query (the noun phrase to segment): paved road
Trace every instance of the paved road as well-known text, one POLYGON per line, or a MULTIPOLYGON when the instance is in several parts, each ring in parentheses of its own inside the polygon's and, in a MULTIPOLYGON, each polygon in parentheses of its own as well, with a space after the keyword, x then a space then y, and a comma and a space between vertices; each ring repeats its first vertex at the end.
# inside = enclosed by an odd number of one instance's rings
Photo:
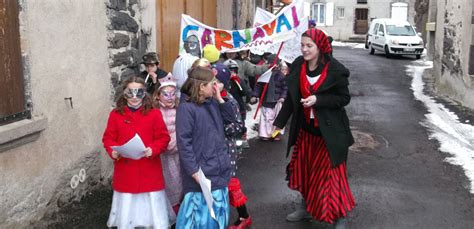
MULTIPOLYGON (((429 140, 427 130, 419 123, 424 120, 425 108, 421 103, 415 100, 410 89, 411 78, 405 74, 406 65, 414 63, 412 58, 396 58, 388 59, 381 55, 370 56, 364 49, 352 49, 348 47, 335 47, 334 55, 351 70, 350 87, 352 100, 347 109, 357 143, 350 152, 348 163, 349 180, 357 205, 348 217, 348 228, 474 228, 474 199, 467 189, 467 180, 462 170, 443 161, 445 155, 437 150, 438 144, 433 140, 429 140)), ((298 195, 287 188, 284 178, 286 165, 289 161, 285 158, 286 138, 281 142, 263 142, 256 140, 250 141, 251 149, 244 152, 240 164, 239 172, 244 190, 249 197, 248 208, 254 220, 254 228, 260 229, 315 228, 328 228, 328 225, 312 222, 289 223, 285 221, 285 216, 295 208, 298 195)), ((62 211, 53 218, 54 224, 49 226, 55 228, 105 228, 112 195, 109 188, 89 194, 82 202, 62 211)), ((234 210, 232 220, 236 218, 234 210)))
MULTIPOLYGON (((364 49, 354 49, 347 47, 335 47, 334 55, 351 70, 350 89, 353 98, 347 109, 357 143, 350 152, 348 163, 349 182, 358 205, 348 218, 348 228, 474 228, 474 199, 467 189, 467 180, 460 168, 449 164, 443 161, 445 155, 437 150, 438 143, 433 140, 429 140, 427 130, 419 123, 424 120, 425 108, 421 102, 415 100, 410 87, 412 77, 405 75, 406 65, 413 64, 414 58, 408 57, 388 59, 381 55, 370 56, 364 49)), ((286 138, 284 142, 263 142, 256 140, 251 142, 252 148, 244 153, 244 157, 241 161, 240 174, 244 188, 249 197, 249 208, 254 220, 254 228, 327 228, 327 225, 315 222, 289 223, 285 221, 286 214, 294 210, 298 196, 287 188, 284 179, 284 170, 288 161, 285 157, 286 138)))

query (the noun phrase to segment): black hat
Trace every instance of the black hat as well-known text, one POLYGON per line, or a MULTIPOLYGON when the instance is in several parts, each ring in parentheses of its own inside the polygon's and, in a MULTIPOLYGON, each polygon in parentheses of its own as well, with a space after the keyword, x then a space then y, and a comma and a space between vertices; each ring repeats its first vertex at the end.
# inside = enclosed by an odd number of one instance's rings
POLYGON ((142 58, 142 64, 157 64, 159 63, 159 59, 157 54, 154 52, 148 52, 150 53, 146 53, 142 58))
POLYGON ((228 86, 231 75, 230 71, 226 65, 221 63, 218 63, 213 65, 213 69, 215 69, 216 73, 215 77, 221 82, 223 83, 225 88, 228 86))

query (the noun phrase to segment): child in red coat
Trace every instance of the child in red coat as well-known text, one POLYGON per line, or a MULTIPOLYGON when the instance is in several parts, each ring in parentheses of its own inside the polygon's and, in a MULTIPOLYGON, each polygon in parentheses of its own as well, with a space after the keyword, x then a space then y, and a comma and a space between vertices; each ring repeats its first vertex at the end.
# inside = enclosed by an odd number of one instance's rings
POLYGON ((114 160, 114 171, 112 183, 114 191, 111 211, 107 225, 109 227, 128 228, 141 227, 168 228, 175 219, 174 213, 164 191, 165 185, 162 170, 160 155, 167 148, 170 138, 160 111, 153 108, 151 98, 147 93, 144 80, 137 77, 131 77, 123 83, 122 92, 114 110, 110 113, 106 129, 103 136, 103 144, 110 157, 114 160), (137 160, 122 157, 110 147, 123 145, 136 135, 139 135, 146 148, 144 157, 137 160))

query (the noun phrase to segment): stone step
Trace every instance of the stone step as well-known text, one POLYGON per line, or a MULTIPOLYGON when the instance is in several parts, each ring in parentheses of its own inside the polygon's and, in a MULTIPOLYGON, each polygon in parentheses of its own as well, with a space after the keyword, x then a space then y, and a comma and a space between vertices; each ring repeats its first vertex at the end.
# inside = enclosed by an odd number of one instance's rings
POLYGON ((353 36, 349 37, 349 41, 352 42, 361 43, 365 43, 366 38, 365 35, 361 35, 363 36, 353 36))

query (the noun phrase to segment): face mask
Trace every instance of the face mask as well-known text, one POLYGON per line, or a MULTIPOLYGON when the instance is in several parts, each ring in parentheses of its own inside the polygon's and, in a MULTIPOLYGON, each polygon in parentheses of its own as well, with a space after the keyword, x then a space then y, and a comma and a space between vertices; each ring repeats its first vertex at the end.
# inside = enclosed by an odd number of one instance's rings
POLYGON ((126 88, 124 92, 124 96, 126 99, 130 99, 135 97, 139 99, 143 99, 145 97, 146 93, 144 88, 126 88))
POLYGON ((170 90, 161 90, 160 93, 159 99, 159 103, 161 107, 172 108, 175 106, 176 98, 176 89, 174 88, 170 90))
POLYGON ((201 52, 199 44, 199 40, 194 36, 189 36, 184 42, 184 47, 187 53, 189 53, 194 56, 200 57, 201 53, 201 52))
POLYGON ((174 101, 176 98, 176 89, 171 89, 173 90, 167 90, 169 91, 165 90, 161 91, 161 94, 164 100, 169 101, 174 101))

